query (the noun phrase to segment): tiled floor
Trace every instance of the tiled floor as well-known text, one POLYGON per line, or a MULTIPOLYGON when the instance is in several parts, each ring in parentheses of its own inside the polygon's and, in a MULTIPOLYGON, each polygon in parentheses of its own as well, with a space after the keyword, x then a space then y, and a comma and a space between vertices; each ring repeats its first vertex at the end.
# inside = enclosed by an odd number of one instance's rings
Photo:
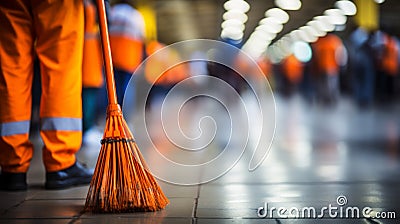
MULTIPOLYGON (((400 216, 400 149, 399 141, 400 131, 400 105, 396 104, 365 110, 357 109, 348 99, 342 99, 336 107, 326 108, 306 103, 298 97, 287 99, 276 97, 277 126, 275 139, 268 157, 259 168, 252 172, 247 171, 248 155, 244 154, 242 159, 225 175, 213 181, 201 185, 189 186, 174 185, 160 181, 160 185, 171 201, 166 209, 158 212, 144 213, 109 214, 94 214, 82 212, 88 188, 87 186, 57 191, 47 191, 43 189, 44 169, 41 164, 40 151, 36 152, 29 174, 29 190, 25 192, 0 192, 0 223, 159 223, 329 223, 399 223, 399 219, 376 219, 370 218, 348 219, 331 219, 326 210, 323 219, 304 219, 282 218, 275 209, 272 217, 258 218, 257 209, 267 203, 269 208, 274 207, 294 208, 315 207, 317 214, 324 206, 338 206, 337 201, 338 196, 345 196, 348 202, 341 208, 355 207, 362 208, 369 207, 376 211, 396 212, 396 217, 400 216)), ((80 160, 91 166, 95 165, 97 155, 99 150, 97 146, 83 148, 79 155, 80 160)), ((39 139, 34 138, 35 144, 41 146, 39 139)))

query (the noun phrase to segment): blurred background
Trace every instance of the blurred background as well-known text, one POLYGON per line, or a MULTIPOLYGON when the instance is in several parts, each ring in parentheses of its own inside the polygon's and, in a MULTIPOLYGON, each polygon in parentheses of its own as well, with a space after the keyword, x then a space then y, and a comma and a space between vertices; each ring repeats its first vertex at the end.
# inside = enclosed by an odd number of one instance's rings
MULTIPOLYGON (((124 97, 124 115, 133 115, 133 131, 140 144, 148 133, 154 144, 142 148, 158 148, 169 157, 183 162, 187 157, 180 158, 177 152, 184 151, 178 141, 195 148, 203 143, 189 137, 213 134, 213 126, 201 123, 203 117, 208 115, 213 118, 217 127, 215 138, 206 148, 213 148, 207 156, 217 155, 223 148, 241 149, 237 143, 229 144, 232 136, 239 135, 245 130, 252 136, 260 129, 273 127, 273 119, 277 126, 269 155, 252 181, 272 183, 342 181, 346 182, 369 181, 393 181, 400 176, 399 150, 400 124, 400 63, 399 41, 400 29, 399 18, 400 2, 392 0, 301 0, 227 0, 154 0, 140 1, 110 1, 109 18, 111 44, 117 88, 120 100, 124 97), (272 92, 276 111, 267 114, 268 127, 259 121, 259 114, 249 114, 233 120, 238 124, 243 124, 250 118, 249 129, 233 130, 231 112, 240 117, 240 99, 251 109, 257 102, 251 95, 251 87, 272 92), (221 48, 213 49, 164 47, 178 42, 198 38, 218 40, 236 49, 221 48), (203 99, 191 100, 179 106, 180 100, 196 90, 224 95, 223 105, 203 99), (215 84, 215 79, 206 77, 215 77, 230 85, 239 95, 239 100, 215 84), (231 68, 208 62, 216 58, 223 59, 231 68), (176 85, 180 90, 173 93, 166 104, 163 100, 176 85), (146 131, 135 122, 144 118, 147 123, 146 131), (176 122, 181 126, 168 129, 163 126, 176 122), (251 62, 238 53, 239 49, 250 58, 251 62), (163 114, 170 114, 162 123, 160 119, 163 114), (149 57, 153 59, 138 66, 149 57), (179 63, 191 59, 197 61, 179 63), (173 109, 182 108, 178 113, 173 109)), ((105 97, 104 88, 100 87, 96 117, 93 128, 88 128, 84 136, 84 146, 96 148, 101 137, 105 97)), ((179 173, 184 176, 184 171, 170 172, 161 165, 156 169, 172 174, 179 173)), ((250 137, 249 145, 257 145, 256 138, 250 137)), ((237 175, 242 177, 246 170, 238 170, 237 175)), ((241 184, 247 184, 246 180, 233 179, 241 184)))
MULTIPOLYGON (((275 102, 275 111, 267 114, 277 123, 271 152, 284 157, 274 160, 278 167, 288 163, 287 154, 296 159, 285 168, 305 167, 313 171, 314 175, 273 176, 281 180, 301 177, 305 180, 319 180, 328 176, 334 181, 351 180, 372 181, 386 179, 391 180, 393 175, 399 175, 400 97, 400 45, 399 2, 392 0, 325 0, 287 0, 283 1, 237 0, 112 0, 108 9, 111 45, 118 98, 124 109, 125 117, 132 115, 133 131, 139 141, 146 133, 134 122, 144 118, 149 126, 145 127, 157 147, 177 158, 174 153, 181 150, 169 137, 160 118, 162 104, 165 110, 171 109, 169 123, 176 122, 183 126, 171 130, 176 139, 191 142, 189 136, 202 133, 200 122, 206 114, 214 118, 217 129, 213 147, 224 149, 233 136, 229 111, 239 111, 238 106, 242 99, 246 105, 257 105, 251 91, 268 90, 267 98, 275 102), (196 90, 224 95, 223 107, 203 100, 190 100, 182 106, 184 112, 174 112, 182 98, 196 90), (178 42, 197 38, 219 40, 233 48, 202 49, 197 46, 184 48, 164 47, 178 42), (235 90, 240 99, 216 85, 212 77, 222 80, 235 90), (165 96, 176 86, 180 86, 169 99, 173 101, 163 104, 165 96), (228 66, 208 62, 219 58, 224 60, 228 66), (380 168, 367 172, 365 168, 374 163, 380 168), (247 57, 241 57, 240 50, 247 57)), ((85 62, 85 58, 92 60, 95 52, 92 48, 84 59, 83 67, 99 68, 95 71, 83 71, 84 148, 99 148, 99 140, 102 136, 106 103, 106 96, 102 74, 101 55, 97 55, 98 61, 92 64, 85 62), (95 84, 89 81, 97 80, 95 84)), ((91 1, 86 0, 86 12, 86 41, 98 40, 98 29, 94 5, 91 1)), ((251 114, 236 120, 238 124, 250 118, 249 135, 266 126, 258 121, 258 115, 251 114)), ((201 143, 193 141, 192 146, 201 143)), ((95 160, 90 159, 92 166, 95 160)))
MULTIPOLYGON (((247 151, 233 169, 220 178, 198 187, 193 219, 207 223, 214 218, 217 223, 235 218, 254 218, 254 209, 264 202, 286 206, 322 206, 332 202, 340 195, 347 196, 351 205, 370 206, 376 211, 399 211, 400 149, 400 72, 399 68, 400 2, 393 0, 247 0, 149 0, 145 1, 111 1, 110 16, 111 42, 116 75, 123 74, 128 77, 138 68, 138 64, 155 53, 155 57, 143 64, 129 82, 117 79, 117 89, 126 89, 124 103, 124 115, 133 115, 131 126, 142 152, 156 176, 181 183, 186 180, 192 183, 215 171, 205 168, 196 173, 187 168, 171 169, 168 164, 158 161, 154 148, 173 161, 180 163, 207 161, 225 152, 235 155, 243 149, 242 140, 248 134, 247 151), (243 51, 253 62, 242 57, 234 50, 219 48, 212 50, 197 47, 181 49, 163 47, 179 42, 197 38, 218 40, 243 51), (274 127, 272 145, 261 144, 269 156, 257 155, 260 166, 253 172, 248 172, 252 149, 260 143, 256 133, 274 127), (250 87, 254 87, 256 92, 263 90, 273 94, 275 110, 264 113, 264 123, 257 111, 257 102, 250 87), (207 98, 193 99, 186 97, 196 90, 221 96, 222 104, 207 98), (218 78, 231 86, 239 94, 239 98, 219 86, 212 77, 218 78), (225 60, 231 68, 208 61, 216 58, 225 60), (136 58, 131 67, 123 66, 129 58, 136 58), (126 36, 132 42, 119 47, 126 36), (241 112, 240 102, 244 102, 247 114, 241 112), (140 126, 137 121, 146 119, 146 127, 140 126), (178 63, 192 58, 195 62, 178 63), (168 102, 162 101, 172 91, 168 102), (142 16, 134 16, 133 8, 142 16), (148 136, 152 142, 144 145, 148 136), (129 56, 127 52, 140 52, 129 56), (139 112, 145 107, 145 114, 139 112), (204 149, 195 151, 201 145, 204 149), (212 134, 212 141, 207 141, 212 134), (149 94, 145 91, 151 87, 149 94)), ((102 120, 101 115, 96 125, 85 133, 83 154, 91 156, 102 133, 102 120)), ((167 196, 179 197, 177 185, 167 185, 167 196)), ((379 223, 379 218, 357 222, 353 219, 350 223, 379 223)), ((267 94, 261 100, 271 100, 272 94, 267 94)), ((277 220, 277 223, 293 223, 289 220, 277 220)), ((100 106, 106 100, 100 93, 100 106)), ((88 159, 90 165, 94 165, 94 159, 88 159)), ((267 136, 260 141, 270 141, 267 136)))
MULTIPOLYGON (((286 96, 299 93, 311 102, 319 101, 331 105, 339 95, 352 97, 358 105, 368 107, 375 103, 388 102, 399 96, 400 85, 398 75, 400 26, 397 22, 400 4, 395 1, 373 0, 338 1, 332 0, 323 1, 313 0, 266 1, 174 0, 152 0, 138 1, 111 1, 111 5, 127 2, 142 14, 144 22, 144 29, 142 39, 146 46, 155 46, 154 41, 162 46, 186 40, 201 38, 219 40, 229 43, 241 49, 255 59, 269 80, 274 92, 286 96)), ((147 53, 154 53, 154 47, 147 47, 147 53)), ((244 73, 252 73, 250 67, 244 73)), ((196 52, 206 54, 208 52, 196 52)), ((181 78, 176 78, 176 82, 181 78)))
MULTIPOLYGON (((132 131, 140 145, 148 134, 154 142, 140 147, 148 162, 152 164, 151 149, 156 148, 169 158, 184 162, 188 157, 178 157, 177 153, 184 151, 176 142, 182 141, 193 149, 200 145, 212 151, 196 154, 199 162, 219 154, 222 149, 241 150, 241 146, 230 136, 242 136, 248 132, 250 147, 259 143, 251 135, 264 128, 258 113, 242 115, 238 105, 242 102, 254 112, 257 104, 249 87, 271 91, 265 98, 274 100, 275 110, 266 117, 268 127, 274 127, 274 137, 268 156, 256 171, 248 172, 248 164, 251 154, 247 155, 226 175, 205 185, 196 186, 193 195, 181 195, 179 186, 162 183, 167 195, 172 199, 171 210, 178 204, 181 197, 188 197, 188 203, 182 207, 193 208, 192 220, 203 219, 204 223, 220 218, 240 223, 235 217, 254 219, 256 208, 266 202, 287 206, 323 206, 335 201, 338 195, 346 195, 353 205, 372 207, 377 211, 400 211, 400 146, 399 142, 400 132, 400 41, 400 1, 395 0, 202 0, 110 0, 109 14, 110 39, 118 97, 124 108, 124 114, 133 125, 132 131), (237 50, 202 51, 198 48, 179 50, 164 47, 178 42, 197 38, 219 40, 237 50), (225 95, 223 104, 201 98, 179 104, 184 96, 194 90, 225 95), (160 113, 164 97, 177 85, 183 86, 173 94, 165 105, 164 115, 172 114, 162 122, 160 113), (218 78, 231 86, 238 93, 239 99, 214 83, 215 79, 209 77, 218 78), (203 133, 215 137, 211 143, 191 141, 203 133), (208 61, 215 57, 224 58, 235 70, 208 61), (166 133, 163 125, 176 122, 181 126, 166 133), (146 119, 146 130, 134 125, 140 119, 146 119), (251 63, 237 54, 238 48, 252 59, 251 63), (155 53, 156 57, 140 66, 143 61, 155 53), (197 62, 181 62, 189 56, 197 62), (234 124, 239 124, 238 132, 231 128, 234 124), (209 116, 215 123, 202 119, 209 116), (240 126, 249 122, 244 130, 240 126)), ((95 6, 90 0, 86 0, 85 52, 83 66, 83 84, 84 134, 80 159, 91 167, 95 165, 103 132, 107 99, 104 86, 95 6)), ((174 172, 160 165, 157 169, 174 177, 194 174, 182 170, 174 172)), ((34 100, 33 121, 38 120, 39 96, 34 100)), ((43 182, 43 174, 33 171, 34 181, 43 182)), ((34 86, 35 95, 40 96, 39 84, 34 86)), ((178 210, 174 217, 184 217, 178 210)), ((168 212, 155 215, 169 217, 168 212)), ((276 223, 287 223, 285 219, 276 223)), ((372 221, 359 223, 380 223, 372 221)))

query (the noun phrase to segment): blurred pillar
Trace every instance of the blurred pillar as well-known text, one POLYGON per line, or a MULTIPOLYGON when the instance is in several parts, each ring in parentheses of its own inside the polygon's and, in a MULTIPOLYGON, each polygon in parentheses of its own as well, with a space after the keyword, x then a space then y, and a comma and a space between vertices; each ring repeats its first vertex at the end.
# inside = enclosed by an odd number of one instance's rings
POLYGON ((357 13, 354 18, 357 25, 365 29, 366 30, 371 31, 379 29, 379 5, 373 0, 354 0, 355 5, 356 3, 357 9, 357 13))

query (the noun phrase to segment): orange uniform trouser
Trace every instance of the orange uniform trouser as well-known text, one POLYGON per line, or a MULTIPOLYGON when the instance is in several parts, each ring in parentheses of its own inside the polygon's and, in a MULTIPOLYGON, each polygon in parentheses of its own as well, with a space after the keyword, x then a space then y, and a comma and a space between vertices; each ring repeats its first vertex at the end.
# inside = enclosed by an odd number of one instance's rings
POLYGON ((81 122, 82 111, 81 106, 83 25, 83 0, 13 0, 11 1, 0 1, 0 100, 0 164, 3 171, 10 172, 27 172, 33 153, 33 146, 29 140, 29 132, 31 109, 31 92, 33 72, 33 56, 35 50, 40 62, 42 86, 40 111, 41 123, 41 136, 44 142, 43 153, 43 160, 46 171, 50 172, 64 169, 72 165, 76 161, 75 154, 79 149, 81 144, 81 122))

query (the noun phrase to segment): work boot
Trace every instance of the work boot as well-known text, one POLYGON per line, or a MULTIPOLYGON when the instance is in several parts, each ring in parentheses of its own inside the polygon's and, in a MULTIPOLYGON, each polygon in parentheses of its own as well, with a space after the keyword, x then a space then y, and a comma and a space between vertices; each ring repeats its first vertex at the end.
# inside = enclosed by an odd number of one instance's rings
POLYGON ((74 165, 66 169, 54 172, 47 172, 46 175, 46 179, 45 188, 48 189, 63 189, 68 188, 74 186, 84 185, 89 184, 92 178, 93 174, 93 170, 84 167, 78 162, 77 161, 74 165))
POLYGON ((0 190, 7 191, 25 191, 27 190, 26 173, 18 173, 2 172, 0 175, 0 190))

